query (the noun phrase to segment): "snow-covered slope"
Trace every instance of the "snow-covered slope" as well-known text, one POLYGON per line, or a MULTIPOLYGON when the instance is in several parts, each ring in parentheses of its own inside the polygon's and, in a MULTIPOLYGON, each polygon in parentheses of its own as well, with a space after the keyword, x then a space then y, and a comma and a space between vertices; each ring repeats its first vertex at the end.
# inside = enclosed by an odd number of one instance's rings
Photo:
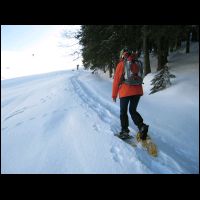
MULTIPOLYGON (((176 75, 176 79, 172 80, 172 87, 149 96, 150 87, 150 82, 153 77, 154 72, 145 77, 144 91, 145 93, 138 106, 138 110, 143 117, 146 123, 150 125, 150 135, 157 144, 159 151, 159 156, 155 158, 150 157, 141 147, 133 148, 113 135, 120 130, 119 113, 119 100, 114 104, 111 98, 112 80, 103 77, 99 74, 94 75, 89 71, 82 70, 76 71, 62 71, 39 75, 32 76, 1 81, 2 86, 1 110, 1 173, 199 173, 199 84, 199 64, 198 49, 192 48, 191 54, 186 55, 182 52, 171 55, 169 65, 172 73, 176 75)), ((135 135, 137 129, 130 119, 130 126, 132 134, 135 135)))

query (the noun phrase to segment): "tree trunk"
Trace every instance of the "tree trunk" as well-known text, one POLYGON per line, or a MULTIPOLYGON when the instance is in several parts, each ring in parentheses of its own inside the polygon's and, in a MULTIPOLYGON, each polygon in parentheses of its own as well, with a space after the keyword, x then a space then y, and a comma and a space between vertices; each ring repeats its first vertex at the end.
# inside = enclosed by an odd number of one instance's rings
POLYGON ((178 37, 176 43, 176 50, 178 50, 181 46, 181 41, 178 37))
POLYGON ((157 63, 158 67, 157 65, 157 70, 158 72, 161 68, 162 70, 162 55, 161 46, 161 42, 159 38, 157 48, 157 53, 158 65, 157 63))
POLYGON ((172 45, 170 48, 170 52, 172 53, 174 51, 172 45))
POLYGON ((103 70, 103 72, 106 73, 106 67, 104 65, 103 70))
POLYGON ((144 24, 143 42, 143 46, 144 56, 144 73, 145 77, 148 73, 151 73, 150 62, 149 55, 148 40, 148 39, 146 27, 144 24))
POLYGON ((186 41, 186 53, 189 53, 190 51, 190 32, 188 30, 186 41))
POLYGON ((158 59, 158 64, 157 71, 161 70, 165 65, 167 61, 167 56, 166 49, 163 47, 165 46, 163 38, 160 38, 158 41, 158 47, 157 51, 158 49, 158 55, 157 53, 158 59))
POLYGON ((110 79, 112 76, 112 72, 113 72, 112 68, 112 64, 110 64, 109 67, 109 75, 110 79))
POLYGON ((196 27, 192 27, 192 36, 191 41, 194 42, 198 41, 197 38, 197 28, 196 27))
POLYGON ((154 55, 157 55, 158 51, 158 48, 156 46, 152 49, 154 49, 153 53, 154 51, 154 55))
POLYGON ((169 55, 169 42, 170 41, 166 40, 162 42, 164 42, 164 66, 167 62, 168 64, 168 59, 167 59, 169 55))

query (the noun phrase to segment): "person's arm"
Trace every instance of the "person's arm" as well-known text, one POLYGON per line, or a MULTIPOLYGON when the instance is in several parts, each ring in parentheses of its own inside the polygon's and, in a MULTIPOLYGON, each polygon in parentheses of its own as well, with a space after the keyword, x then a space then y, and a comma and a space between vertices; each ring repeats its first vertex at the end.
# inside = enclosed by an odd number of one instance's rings
POLYGON ((122 66, 122 62, 118 64, 116 70, 114 77, 112 88, 112 98, 115 103, 116 101, 116 97, 117 99, 119 89, 119 85, 121 77, 122 72, 121 74, 122 68, 121 70, 122 66))

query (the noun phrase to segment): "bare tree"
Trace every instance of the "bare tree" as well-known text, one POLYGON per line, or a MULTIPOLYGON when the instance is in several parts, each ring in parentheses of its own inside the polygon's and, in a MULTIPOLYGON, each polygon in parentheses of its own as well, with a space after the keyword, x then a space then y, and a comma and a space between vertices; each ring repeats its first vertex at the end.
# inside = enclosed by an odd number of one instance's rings
MULTIPOLYGON (((58 46, 63 48, 67 48, 76 47, 77 45, 77 47, 74 51, 73 49, 73 53, 70 53, 69 56, 74 56, 76 57, 72 60, 74 61, 80 58, 81 56, 81 51, 78 46, 79 44, 79 40, 78 42, 76 42, 73 44, 67 44, 59 43, 59 45, 58 46)), ((62 37, 68 40, 74 39, 77 40, 77 33, 76 31, 66 30, 62 33, 62 37)))

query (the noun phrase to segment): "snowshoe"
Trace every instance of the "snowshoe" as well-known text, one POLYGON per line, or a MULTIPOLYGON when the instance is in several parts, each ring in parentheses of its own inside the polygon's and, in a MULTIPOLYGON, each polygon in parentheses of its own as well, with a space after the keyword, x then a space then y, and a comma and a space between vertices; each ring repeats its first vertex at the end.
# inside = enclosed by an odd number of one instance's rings
POLYGON ((139 131, 136 136, 137 142, 140 143, 141 143, 142 147, 147 150, 147 151, 151 156, 156 157, 157 155, 158 154, 156 145, 154 144, 149 135, 146 135, 146 138, 144 139, 141 138, 141 134, 139 131))
POLYGON ((128 129, 124 130, 122 130, 119 134, 119 138, 124 139, 128 139, 132 137, 129 135, 130 130, 128 129))
POLYGON ((137 147, 137 145, 136 144, 133 136, 129 135, 130 130, 128 128, 126 131, 122 131, 119 133, 115 134, 115 136, 116 136, 125 142, 133 147, 137 147))

